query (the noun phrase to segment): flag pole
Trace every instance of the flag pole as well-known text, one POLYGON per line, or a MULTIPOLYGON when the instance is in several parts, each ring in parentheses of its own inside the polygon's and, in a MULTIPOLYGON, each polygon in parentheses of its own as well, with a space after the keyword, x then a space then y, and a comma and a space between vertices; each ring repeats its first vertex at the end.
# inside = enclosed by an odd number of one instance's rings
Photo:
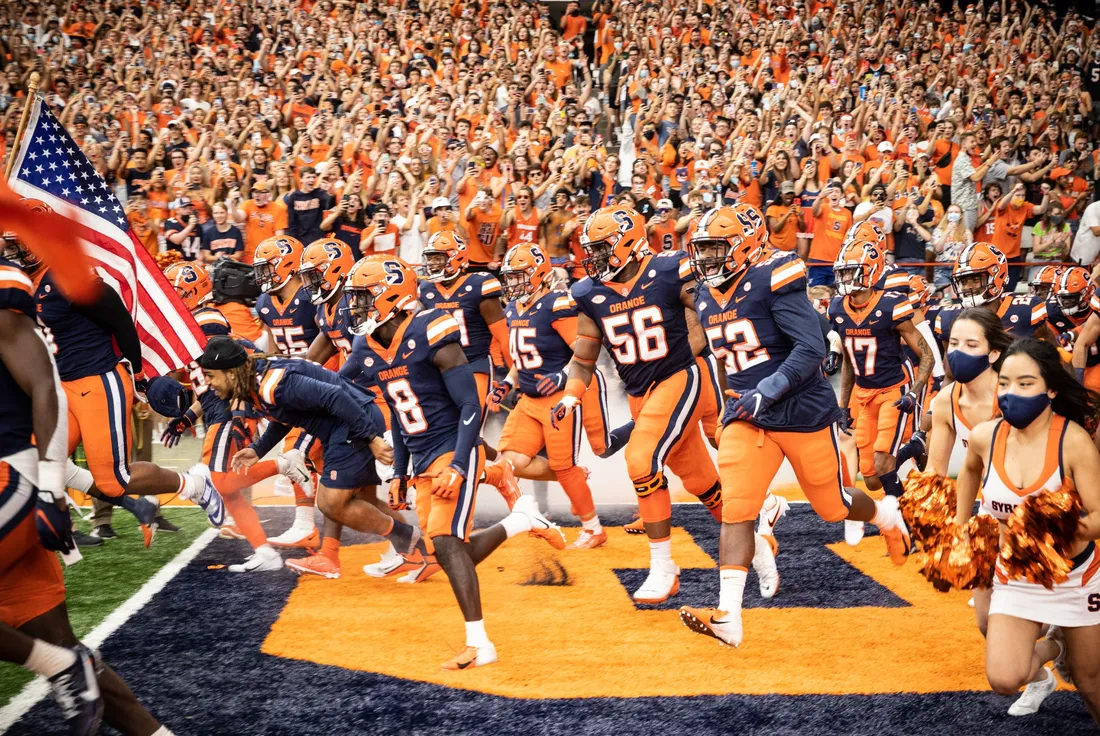
POLYGON ((15 163, 16 154, 20 146, 29 118, 30 113, 38 90, 41 78, 39 72, 32 72, 29 79, 26 100, 21 115, 12 149, 8 153, 8 158, 5 167, 5 179, 9 178, 15 163))

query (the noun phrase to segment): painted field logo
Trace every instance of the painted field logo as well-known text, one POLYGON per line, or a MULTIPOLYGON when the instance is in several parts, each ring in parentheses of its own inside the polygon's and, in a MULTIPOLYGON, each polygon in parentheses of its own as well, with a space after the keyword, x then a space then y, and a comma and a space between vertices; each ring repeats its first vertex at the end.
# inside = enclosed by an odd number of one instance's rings
MULTIPOLYGON (((462 648, 463 621, 443 573, 422 584, 405 585, 352 572, 338 580, 301 579, 261 647, 265 654, 518 698, 685 696, 709 694, 863 694, 986 690, 983 643, 963 593, 937 594, 911 564, 896 569, 888 560, 882 539, 868 536, 856 549, 843 544, 839 525, 825 525, 805 506, 796 507, 779 525, 781 588, 776 598, 765 602, 759 596, 751 573, 745 599, 745 642, 740 649, 722 648, 712 639, 692 634, 681 624, 675 610, 680 605, 714 605, 717 601, 717 539, 712 518, 699 506, 677 506, 672 549, 682 572, 680 594, 659 608, 635 606, 629 594, 644 580, 649 555, 644 541, 611 527, 608 547, 552 554, 542 542, 524 536, 511 540, 478 567, 487 629, 501 657, 497 664, 460 673, 443 673, 438 664, 462 648)), ((341 549, 342 567, 350 572, 377 560, 384 544, 349 546, 341 549)))

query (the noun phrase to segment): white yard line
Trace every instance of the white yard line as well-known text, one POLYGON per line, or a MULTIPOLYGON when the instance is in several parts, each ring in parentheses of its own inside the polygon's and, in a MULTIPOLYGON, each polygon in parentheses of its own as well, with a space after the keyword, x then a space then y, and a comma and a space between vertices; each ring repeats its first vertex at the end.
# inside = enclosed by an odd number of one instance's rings
MULTIPOLYGON (((81 640, 89 647, 98 648, 113 634, 146 605, 217 536, 219 530, 211 528, 202 532, 189 546, 163 567, 131 597, 120 605, 81 640)), ((0 734, 5 733, 42 699, 48 695, 48 689, 44 678, 35 678, 0 711, 0 734)))

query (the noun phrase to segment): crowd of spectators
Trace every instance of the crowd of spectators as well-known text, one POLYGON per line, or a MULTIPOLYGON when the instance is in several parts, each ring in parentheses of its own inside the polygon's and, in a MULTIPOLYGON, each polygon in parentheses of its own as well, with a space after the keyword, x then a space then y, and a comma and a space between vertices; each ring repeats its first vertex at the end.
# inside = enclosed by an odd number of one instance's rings
POLYGON ((1091 19, 1018 0, 944 8, 915 0, 675 0, 657 3, 617 0, 559 8, 517 0, 354 2, 347 0, 93 0, 84 4, 6 3, 1 10, 0 115, 5 148, 12 147, 30 73, 40 72, 44 99, 124 202, 134 230, 152 253, 170 250, 207 263, 223 256, 248 262, 259 241, 283 231, 306 243, 328 235, 346 241, 359 254, 391 252, 417 264, 425 240, 440 229, 465 233, 474 267, 493 268, 509 245, 540 241, 557 264, 577 272, 579 224, 593 208, 624 202, 646 215, 653 249, 682 249, 704 211, 723 203, 750 202, 765 214, 774 246, 799 252, 811 264, 811 285, 831 284, 830 265, 850 224, 873 218, 886 230, 895 261, 920 274, 926 261, 945 264, 929 273, 937 287, 948 290, 950 262, 970 241, 991 241, 1008 255, 1014 285, 1026 258, 1094 264, 1100 257, 1100 205, 1095 202, 1100 120, 1100 46, 1091 19))

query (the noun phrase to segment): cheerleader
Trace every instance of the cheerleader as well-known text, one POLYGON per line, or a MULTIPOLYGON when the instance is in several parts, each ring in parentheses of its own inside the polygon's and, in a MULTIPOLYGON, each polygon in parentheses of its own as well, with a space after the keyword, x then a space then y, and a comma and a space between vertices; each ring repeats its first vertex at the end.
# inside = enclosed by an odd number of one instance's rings
POLYGON ((1063 369, 1056 347, 1028 337, 1012 344, 1006 351, 998 373, 997 403, 1002 417, 977 425, 970 433, 967 451, 958 480, 956 524, 965 526, 980 488, 983 512, 993 515, 1003 526, 1017 505, 1029 496, 1061 488, 1064 480, 1076 490, 1087 513, 1080 521, 1077 539, 1071 551, 1073 567, 1068 579, 1049 590, 1040 585, 1007 578, 998 565, 991 595, 986 602, 986 676, 995 692, 1010 696, 1026 685, 1026 691, 1008 712, 1013 715, 1033 714, 1057 684, 1047 663, 1052 661, 1065 678, 1070 673, 1093 718, 1100 724, 1100 556, 1093 541, 1100 537, 1100 455, 1083 426, 1086 417, 1097 409, 1100 397, 1088 391, 1063 369), (1047 635, 1040 639, 1045 624, 1051 627, 1047 635))

